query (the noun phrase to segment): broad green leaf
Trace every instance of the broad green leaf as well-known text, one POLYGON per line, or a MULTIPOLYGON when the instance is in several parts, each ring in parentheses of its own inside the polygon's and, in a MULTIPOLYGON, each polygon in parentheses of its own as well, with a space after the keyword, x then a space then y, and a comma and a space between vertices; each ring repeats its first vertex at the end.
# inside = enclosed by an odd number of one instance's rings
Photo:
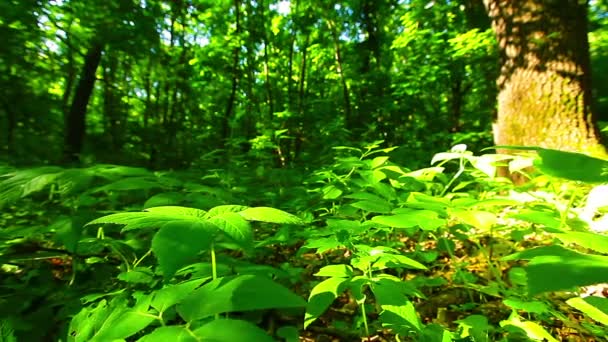
POLYGON ((455 217, 459 219, 463 222, 472 226, 479 229, 485 230, 489 230, 492 226, 496 224, 497 220, 496 214, 490 212, 471 210, 464 210, 459 208, 455 208, 450 210, 450 214, 455 217))
POLYGON ((381 305, 382 310, 380 314, 380 321, 382 322, 382 326, 390 329, 394 331, 403 332, 404 334, 409 333, 412 327, 418 332, 422 329, 422 324, 414 306, 412 302, 406 301, 399 305, 381 305))
POLYGON ((400 213, 396 215, 377 216, 373 217, 371 221, 395 228, 401 228, 405 229, 410 228, 419 227, 424 230, 431 231, 443 226, 448 222, 444 219, 438 218, 438 213, 428 210, 416 210, 405 208, 392 211, 400 213))
POLYGON ((503 300, 503 303, 507 306, 515 310, 522 310, 528 313, 542 314, 546 313, 550 313, 551 308, 545 303, 540 301, 523 301, 516 299, 511 298, 503 300))
POLYGON ((130 177, 121 179, 114 182, 97 188, 92 190, 92 193, 102 192, 117 191, 142 190, 145 190, 157 188, 165 188, 166 186, 162 184, 156 179, 152 177, 130 177))
POLYGON ((520 252, 514 253, 500 259, 504 261, 525 260, 530 260, 536 257, 550 255, 564 257, 562 258, 576 257, 577 252, 566 248, 560 245, 551 245, 549 246, 537 247, 524 250, 520 252))
POLYGON ((534 322, 528 321, 523 321, 517 316, 511 316, 508 320, 504 320, 500 322, 500 326, 503 327, 508 325, 512 325, 517 327, 525 331, 528 337, 537 340, 553 342, 558 342, 558 340, 554 338, 540 325, 534 322))
POLYGON ((389 203, 385 201, 382 197, 366 192, 358 192, 343 197, 346 197, 344 198, 363 200, 375 202, 383 203, 387 205, 391 205, 389 203))
POLYGON ((322 268, 316 273, 314 274, 315 276, 336 277, 343 277, 347 278, 353 276, 353 269, 349 265, 345 265, 329 265, 322 268))
POLYGON ((212 218, 218 215, 224 214, 227 213, 237 213, 242 211, 248 208, 247 206, 237 205, 221 205, 212 208, 208 211, 205 217, 206 218, 212 218))
POLYGON ((608 182, 608 160, 598 159, 584 154, 550 149, 538 148, 537 150, 540 160, 535 160, 535 166, 542 172, 549 175, 576 181, 581 181, 587 183, 604 183, 608 182))
POLYGON ((165 207, 156 207, 147 209, 145 212, 132 212, 112 214, 94 220, 86 224, 86 226, 104 224, 109 224, 124 225, 123 231, 145 228, 156 228, 161 227, 168 223, 182 222, 183 224, 201 222, 204 215, 205 211, 193 208, 167 206, 165 207))
POLYGON ((272 223, 287 224, 294 224, 298 225, 303 223, 301 219, 293 215, 278 209, 267 207, 250 207, 238 213, 247 220, 252 221, 259 221, 272 223))
POLYGON ((129 283, 142 284, 147 284, 153 281, 154 274, 150 269, 142 267, 138 267, 128 271, 120 273, 117 277, 118 279, 129 283))
POLYGON ((447 216, 447 211, 446 209, 452 206, 449 200, 444 198, 436 197, 428 195, 423 193, 414 192, 410 194, 407 200, 407 207, 417 209, 421 209, 434 211, 443 217, 447 216))
POLYGON ((371 265, 375 269, 398 268, 406 268, 426 270, 428 268, 420 263, 414 260, 402 255, 390 254, 383 254, 371 265))
POLYGON ((160 207, 155 207, 146 209, 147 212, 162 214, 172 215, 176 215, 192 217, 201 218, 201 219, 206 217, 206 212, 200 209, 192 208, 177 206, 162 206, 160 207))
POLYGON ((265 331, 249 322, 240 320, 224 319, 218 319, 210 322, 193 331, 193 334, 197 337, 199 341, 220 342, 275 342, 265 331))
POLYGON ((376 157, 372 160, 371 165, 372 168, 376 168, 381 166, 390 158, 387 156, 378 156, 380 157, 376 157))
POLYGON ((276 336, 281 338, 286 342, 299 342, 300 340, 300 332, 298 328, 294 326, 283 326, 278 328, 276 332, 276 336))
POLYGON ((327 237, 313 239, 309 239, 306 243, 302 248, 305 249, 316 249, 316 254, 322 254, 329 250, 344 247, 344 244, 337 240, 335 236, 327 237))
POLYGON ((197 342, 199 341, 193 334, 189 329, 183 326, 164 326, 155 329, 152 333, 148 334, 137 340, 137 342, 169 342, 167 341, 176 342, 197 342))
POLYGON ((454 322, 458 324, 458 326, 462 331, 461 337, 471 337, 476 342, 489 342, 488 336, 493 327, 490 325, 487 317, 482 315, 471 315, 463 319, 457 320, 454 322))
POLYGON ((164 276, 167 279, 171 278, 177 270, 195 261, 199 253, 203 250, 207 249, 213 241, 216 231, 216 226, 208 222, 202 221, 197 222, 173 222, 165 224, 154 236, 152 240, 152 250, 156 256, 164 276))
POLYGON ((185 198, 184 194, 176 192, 167 192, 163 193, 157 194, 148 199, 144 204, 144 210, 152 207, 167 206, 174 206, 180 204, 185 198))
POLYGON ((417 339, 417 342, 453 342, 451 333, 441 326, 441 325, 434 323, 425 326, 417 339))
POLYGON ((348 281, 349 278, 333 277, 325 280, 316 285, 311 291, 309 297, 306 307, 306 311, 304 321, 304 330, 326 311, 333 302, 338 296, 338 295, 344 291, 345 285, 348 281))
POLYGON ((253 247, 253 233, 250 224, 240 214, 233 212, 224 212, 224 213, 216 215, 209 219, 209 222, 215 225, 228 237, 242 248, 247 250, 253 247))
POLYGON ((393 201, 393 200, 397 199, 396 189, 387 184, 379 181, 382 179, 386 178, 386 175, 382 172, 378 170, 374 170, 374 177, 379 180, 371 185, 376 192, 389 201, 393 201))
POLYGON ((322 188, 323 199, 332 200, 338 198, 343 194, 342 190, 333 185, 330 184, 322 188))
POLYGON ((549 228, 555 229, 559 229, 561 225, 561 220, 557 213, 552 211, 551 212, 545 211, 527 210, 523 210, 518 213, 508 216, 508 217, 517 219, 528 222, 545 226, 549 228))
POLYGON ((578 245, 584 248, 592 250, 599 253, 608 254, 608 236, 595 233, 587 232, 579 232, 569 231, 567 232, 554 234, 554 236, 560 240, 564 243, 573 243, 578 245))
POLYGON ((604 256, 585 254, 559 246, 556 245, 552 246, 540 247, 513 254, 503 258, 503 260, 516 260, 521 259, 530 261, 528 265, 525 269, 527 276, 529 293, 532 295, 548 291, 568 290, 577 286, 583 286, 608 282, 608 256, 604 256))
POLYGON ((81 342, 101 342, 119 340, 125 339, 137 333, 145 328, 156 319, 154 315, 145 311, 139 311, 126 307, 126 300, 117 297, 108 304, 105 300, 100 301, 96 307, 84 308, 73 318, 70 324, 68 341, 81 342))
POLYGON ((160 312, 164 312, 166 310, 170 307, 181 302, 185 298, 195 289, 207 280, 203 278, 204 279, 197 279, 174 285, 168 285, 161 289, 154 292, 154 296, 151 302, 152 307, 160 312))
POLYGON ((566 303, 578 310, 582 312, 594 320, 604 325, 608 325, 608 299, 601 297, 594 296, 584 297, 586 298, 576 297, 572 298, 566 301, 566 303))
POLYGON ((376 213, 389 213, 392 209, 391 204, 383 200, 381 201, 375 201, 363 200, 359 201, 349 204, 352 206, 359 209, 363 210, 367 212, 376 213))
POLYGON ((475 200, 470 202, 466 207, 475 207, 473 208, 482 207, 492 207, 513 206, 517 206, 521 204, 521 203, 515 200, 506 198, 489 198, 491 199, 479 200, 475 200))
POLYGON ((188 322, 226 312, 261 310, 275 308, 292 308, 303 307, 307 304, 303 299, 281 285, 263 276, 251 275, 239 275, 241 276, 219 278, 210 282, 195 290, 178 305, 178 312, 188 322))

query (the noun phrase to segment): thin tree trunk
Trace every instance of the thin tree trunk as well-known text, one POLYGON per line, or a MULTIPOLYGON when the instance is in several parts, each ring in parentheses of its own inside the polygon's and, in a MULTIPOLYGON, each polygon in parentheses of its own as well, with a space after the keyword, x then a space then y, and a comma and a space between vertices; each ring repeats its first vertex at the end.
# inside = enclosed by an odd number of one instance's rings
MULTIPOLYGON (((222 124, 222 144, 225 149, 228 145, 228 140, 230 136, 230 121, 234 111, 235 103, 239 80, 239 54, 240 46, 235 46, 233 50, 232 81, 231 90, 222 124)), ((236 31, 236 36, 239 37, 241 29, 240 24, 240 0, 234 0, 236 31)))
MULTIPOLYGON (((293 85, 292 87, 293 79, 293 61, 297 32, 295 22, 292 18, 292 22, 291 39, 289 49, 288 75, 287 79, 288 99, 288 103, 290 111, 293 104, 293 85)), ((295 0, 295 12, 294 16, 296 19, 299 11, 299 0, 295 0)))
POLYGON ((333 39, 335 52, 335 57, 337 65, 337 69, 342 87, 343 93, 345 116, 345 120, 348 128, 352 128, 354 120, 353 121, 351 110, 350 91, 347 84, 344 74, 343 69, 343 63, 341 53, 339 38, 338 32, 334 22, 330 19, 328 19, 327 22, 329 28, 333 39))
POLYGON ((307 67, 307 52, 310 39, 310 33, 308 33, 306 37, 305 42, 302 53, 301 70, 299 84, 298 111, 300 115, 304 115, 304 109, 305 87, 305 83, 307 67))
POLYGON ((96 71, 100 63, 103 47, 101 43, 94 41, 86 54, 81 75, 77 85, 71 107, 66 122, 66 128, 64 146, 64 161, 69 162, 79 162, 86 131, 86 112, 90 97, 93 91, 96 78, 96 71))
POLYGON ((269 58, 268 49, 269 43, 266 30, 265 11, 265 4, 263 0, 260 0, 260 2, 262 26, 261 28, 264 47, 264 65, 265 85, 267 94, 268 110, 269 111, 268 116, 269 121, 272 121, 273 118, 274 108, 272 92, 272 86, 270 78, 269 63, 269 58))

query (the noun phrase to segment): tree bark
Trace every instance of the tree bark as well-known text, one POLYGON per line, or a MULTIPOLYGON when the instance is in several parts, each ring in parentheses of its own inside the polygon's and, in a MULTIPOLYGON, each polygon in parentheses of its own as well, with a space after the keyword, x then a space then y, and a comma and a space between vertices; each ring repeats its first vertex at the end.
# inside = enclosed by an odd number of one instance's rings
POLYGON ((342 87, 344 103, 345 119, 346 124, 349 129, 351 129, 355 126, 354 124, 355 120, 352 115, 351 107, 350 92, 344 73, 343 63, 338 30, 337 31, 336 24, 330 19, 328 19, 327 22, 329 28, 333 39, 335 54, 335 58, 337 65, 337 69, 342 87))
POLYGON ((577 0, 483 0, 489 15, 498 41, 501 60, 501 71, 497 83, 499 91, 498 100, 498 112, 494 127, 495 144, 500 145, 523 145, 600 154, 606 153, 595 123, 595 116, 592 109, 589 47, 587 35, 587 3, 577 0))
POLYGON ((64 162, 79 162, 86 131, 86 112, 90 97, 93 91, 96 78, 96 71, 100 63, 103 49, 103 45, 98 42, 93 42, 86 55, 80 78, 76 88, 71 106, 66 119, 66 127, 64 145, 64 162))
MULTIPOLYGON (((234 110, 239 80, 239 54, 240 46, 235 46, 233 50, 232 77, 232 82, 230 94, 226 107, 225 114, 222 123, 222 140, 221 144, 226 149, 228 145, 228 140, 230 137, 230 123, 234 110)), ((240 21, 240 0, 234 0, 235 18, 235 22, 236 26, 235 33, 237 37, 240 37, 241 26, 240 21)))

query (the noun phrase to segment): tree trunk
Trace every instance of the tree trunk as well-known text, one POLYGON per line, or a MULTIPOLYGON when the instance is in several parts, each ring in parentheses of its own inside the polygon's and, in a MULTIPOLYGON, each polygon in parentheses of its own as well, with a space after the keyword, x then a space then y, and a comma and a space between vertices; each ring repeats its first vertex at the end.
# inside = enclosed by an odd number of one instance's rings
POLYGON ((264 47, 263 55, 264 61, 264 67, 265 85, 267 94, 268 112, 268 117, 269 121, 273 121, 274 109, 273 99, 272 92, 272 86, 270 76, 269 51, 268 53, 269 41, 267 36, 266 27, 266 23, 264 7, 265 5, 263 0, 258 0, 260 4, 260 12, 262 24, 261 25, 262 36, 264 47))
MULTIPOLYGON (((232 77, 232 82, 231 89, 222 123, 222 143, 223 148, 228 148, 228 140, 230 137, 230 122, 233 115, 235 104, 239 80, 239 54, 240 46, 235 46, 233 50, 232 77)), ((237 37, 240 37, 240 0, 234 0, 235 16, 235 22, 236 26, 235 33, 237 37)))
POLYGON ((498 113, 494 127, 495 144, 500 145, 524 145, 601 154, 605 153, 595 122, 591 101, 589 47, 587 35, 587 3, 579 0, 483 0, 498 40, 501 62, 501 72, 497 82, 499 90, 498 101, 498 113))
POLYGON ((89 49, 86 54, 81 75, 76 88, 73 99, 66 121, 66 128, 64 146, 64 162, 78 162, 80 159, 80 155, 85 137, 86 129, 86 112, 90 97, 93 91, 96 78, 96 71, 100 63, 103 47, 102 43, 94 42, 89 49))
POLYGON ((350 92, 344 73, 343 62, 338 31, 334 22, 330 19, 328 19, 327 22, 329 28, 333 39, 335 54, 335 58, 337 65, 337 69, 342 87, 344 103, 345 119, 346 124, 347 128, 351 129, 355 126, 354 122, 357 121, 353 118, 351 110, 350 92))

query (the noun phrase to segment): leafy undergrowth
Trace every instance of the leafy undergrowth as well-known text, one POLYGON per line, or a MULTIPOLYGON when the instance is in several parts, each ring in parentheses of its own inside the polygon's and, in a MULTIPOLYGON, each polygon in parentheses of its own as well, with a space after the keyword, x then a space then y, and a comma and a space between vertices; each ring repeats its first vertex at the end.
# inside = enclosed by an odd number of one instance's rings
POLYGON ((388 150, 376 143, 362 148, 336 148, 334 163, 304 175, 292 170, 157 172, 111 164, 75 169, 45 167, 15 170, 5 165, 0 182, 0 256, 2 287, 0 294, 0 336, 2 341, 290 341, 590 341, 607 338, 608 304, 602 284, 608 282, 608 225, 604 215, 608 201, 608 162, 577 154, 535 148, 535 157, 513 159, 509 167, 524 167, 533 160, 537 171, 524 186, 515 187, 506 179, 495 176, 497 164, 507 165, 510 157, 488 154, 476 157, 461 146, 435 156, 429 168, 411 171, 389 161, 388 150))

